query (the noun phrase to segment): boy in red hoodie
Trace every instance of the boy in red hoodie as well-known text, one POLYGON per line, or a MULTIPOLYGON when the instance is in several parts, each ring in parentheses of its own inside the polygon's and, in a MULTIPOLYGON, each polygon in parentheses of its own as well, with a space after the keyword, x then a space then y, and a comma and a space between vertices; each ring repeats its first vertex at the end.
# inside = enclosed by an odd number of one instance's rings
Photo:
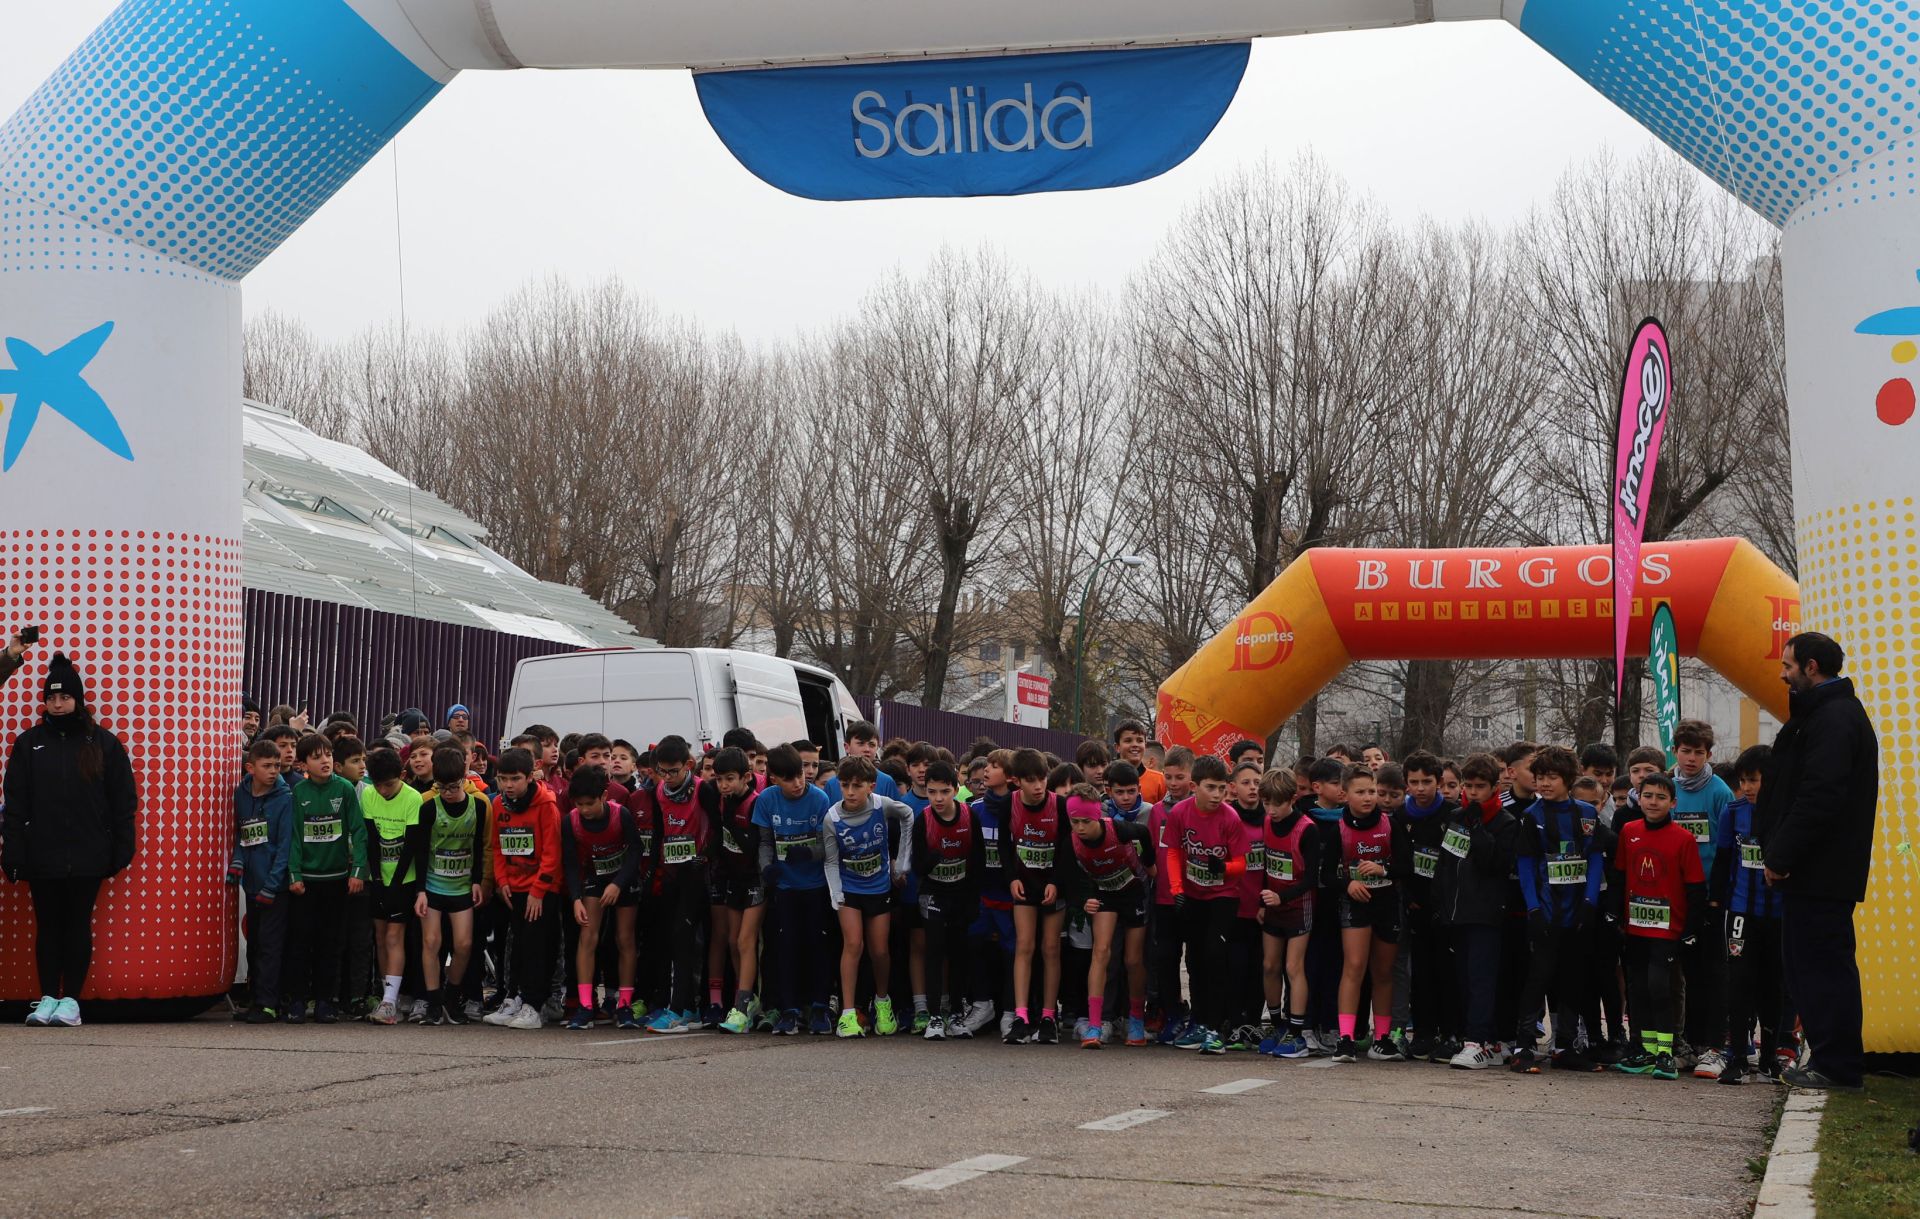
POLYGON ((562 885, 558 809, 549 787, 533 782, 534 758, 524 747, 504 750, 495 768, 499 793, 493 800, 491 848, 496 892, 510 912, 511 970, 516 993, 483 1019, 487 1024, 524 1029, 542 1027, 541 1009, 550 991, 553 947, 560 903, 550 900, 562 885))
POLYGON ((1194 1013, 1193 1024, 1172 1042, 1178 1048, 1193 1048, 1209 1054, 1225 1053, 1225 1043, 1219 1031, 1227 1018, 1231 1000, 1228 942, 1236 927, 1247 852, 1246 831, 1239 817, 1225 807, 1229 779, 1226 763, 1209 754, 1196 759, 1192 765, 1193 795, 1170 811, 1165 821, 1162 865, 1174 898, 1176 920, 1187 954, 1194 1013))

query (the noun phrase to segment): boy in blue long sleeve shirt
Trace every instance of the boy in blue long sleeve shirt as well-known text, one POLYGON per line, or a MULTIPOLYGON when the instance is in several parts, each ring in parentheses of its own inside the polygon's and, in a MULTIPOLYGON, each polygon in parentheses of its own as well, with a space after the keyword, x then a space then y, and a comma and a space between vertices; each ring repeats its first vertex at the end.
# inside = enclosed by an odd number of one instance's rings
POLYGON ((790 1036, 805 1029, 822 1034, 830 1031, 826 1002, 828 995, 827 927, 833 916, 825 873, 824 823, 832 803, 825 792, 807 782, 800 753, 784 744, 767 752, 768 785, 755 799, 750 821, 763 830, 759 837, 759 859, 771 908, 770 989, 781 1012, 773 1032, 790 1036), (803 1012, 810 1010, 811 1019, 803 1022, 803 1012))
POLYGON ((1515 869, 1526 905, 1531 952, 1528 972, 1522 988, 1511 1069, 1518 1073, 1539 1074, 1534 1023, 1550 991, 1554 1039, 1561 1048, 1552 1058, 1556 1069, 1589 1071, 1601 1069, 1574 1050, 1575 1019, 1586 1006, 1585 992, 1590 982, 1589 947, 1606 861, 1605 848, 1592 828, 1598 815, 1592 805, 1570 798, 1570 788, 1579 771, 1573 751, 1557 746, 1538 750, 1530 765, 1536 798, 1522 818, 1515 869))
MULTIPOLYGON (((1717 1047, 1724 1041, 1727 982, 1724 908, 1712 894, 1695 943, 1681 949, 1681 964, 1686 983, 1684 1042, 1677 1053, 1682 1071, 1688 1068, 1687 1059, 1698 1053, 1691 1067, 1696 1078, 1719 1078, 1725 1061, 1717 1047)), ((1714 727, 1702 720, 1681 720, 1675 729, 1673 750, 1676 761, 1673 776, 1677 791, 1673 821, 1692 833, 1698 848, 1703 872, 1711 877, 1715 868, 1716 848, 1732 797, 1731 789, 1713 772, 1709 761, 1715 742, 1714 727)))
POLYGON ((256 741, 248 750, 246 775, 234 791, 234 846, 227 873, 228 884, 241 886, 246 896, 246 931, 252 999, 246 1018, 248 1023, 268 1023, 278 1019, 279 987, 287 921, 286 889, 292 841, 293 813, 292 790, 280 776, 280 751, 274 742, 256 741))
POLYGON ((1785 1010, 1780 934, 1783 897, 1764 883, 1764 857, 1755 812, 1764 773, 1770 762, 1771 748, 1758 744, 1742 752, 1733 769, 1739 788, 1715 834, 1714 864, 1709 873, 1709 898, 1725 912, 1724 922, 1728 1005, 1725 1065, 1718 1082, 1735 1085, 1754 1069, 1748 1061, 1749 1035, 1757 1021, 1759 1028, 1759 1072, 1776 1077, 1781 1069, 1775 1055, 1781 1029, 1791 1029, 1791 1018, 1785 1010))

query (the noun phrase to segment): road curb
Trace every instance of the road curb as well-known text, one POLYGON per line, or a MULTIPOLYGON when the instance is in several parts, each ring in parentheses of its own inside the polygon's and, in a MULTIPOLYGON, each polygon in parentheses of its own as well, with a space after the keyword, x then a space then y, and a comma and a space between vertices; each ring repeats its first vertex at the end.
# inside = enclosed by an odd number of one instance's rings
POLYGON ((1756 1219, 1814 1219, 1815 1213, 1812 1185, 1819 1161, 1816 1147, 1826 1096, 1824 1092, 1794 1090, 1787 1095, 1754 1212, 1756 1219))

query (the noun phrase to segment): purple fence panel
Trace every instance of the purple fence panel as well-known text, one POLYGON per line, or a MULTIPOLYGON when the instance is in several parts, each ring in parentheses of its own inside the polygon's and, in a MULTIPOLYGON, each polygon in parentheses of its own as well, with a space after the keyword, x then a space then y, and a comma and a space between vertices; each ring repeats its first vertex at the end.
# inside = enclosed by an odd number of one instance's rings
MULTIPOLYGON (((998 746, 1010 748, 1030 747, 1071 760, 1084 737, 1074 733, 1015 724, 1010 722, 937 710, 893 701, 883 701, 879 704, 881 732, 884 738, 900 737, 910 740, 924 740, 962 756, 977 737, 986 736, 998 746)), ((869 719, 874 718, 875 700, 863 697, 856 700, 869 719)))
POLYGON ((316 720, 339 710, 353 714, 364 732, 374 732, 385 713, 419 706, 438 727, 450 705, 462 702, 471 709, 476 737, 493 749, 509 726, 502 722, 516 663, 526 657, 576 650, 565 644, 249 589, 245 593, 245 652, 243 689, 266 709, 281 701, 309 710, 316 720))

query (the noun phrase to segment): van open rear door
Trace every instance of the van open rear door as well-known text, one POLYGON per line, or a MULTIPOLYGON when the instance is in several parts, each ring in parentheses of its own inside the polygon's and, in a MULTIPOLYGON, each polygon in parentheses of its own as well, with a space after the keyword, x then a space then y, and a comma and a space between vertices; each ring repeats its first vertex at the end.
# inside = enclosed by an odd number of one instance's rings
POLYGON ((727 668, 731 681, 736 723, 751 730, 766 747, 809 737, 808 723, 795 670, 788 662, 779 658, 735 651, 728 654, 727 668))

